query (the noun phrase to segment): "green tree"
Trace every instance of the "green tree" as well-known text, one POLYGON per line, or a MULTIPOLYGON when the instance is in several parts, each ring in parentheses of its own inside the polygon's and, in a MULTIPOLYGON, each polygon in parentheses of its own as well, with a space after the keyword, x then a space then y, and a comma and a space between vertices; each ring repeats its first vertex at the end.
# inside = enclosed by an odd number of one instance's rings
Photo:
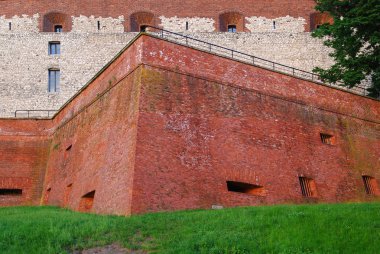
POLYGON ((313 32, 313 37, 324 38, 325 45, 334 49, 333 53, 329 54, 335 59, 335 64, 328 69, 315 68, 314 71, 321 75, 322 79, 334 84, 342 82, 341 85, 346 86, 351 88, 357 85, 367 77, 371 83, 371 87, 367 89, 369 96, 380 98, 380 0, 316 0, 316 10, 329 13, 333 18, 334 24, 323 24, 313 32))

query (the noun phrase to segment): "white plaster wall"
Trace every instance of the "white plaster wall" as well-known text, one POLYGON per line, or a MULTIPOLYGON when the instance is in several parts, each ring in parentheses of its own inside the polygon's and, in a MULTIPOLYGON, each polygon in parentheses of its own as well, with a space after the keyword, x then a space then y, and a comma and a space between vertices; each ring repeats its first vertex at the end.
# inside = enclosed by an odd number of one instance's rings
POLYGON ((280 17, 272 19, 270 19, 263 17, 258 17, 254 16, 252 17, 246 17, 246 27, 249 31, 254 32, 290 32, 288 33, 304 32, 306 23, 305 19, 301 17, 296 18, 288 16, 284 17, 280 17))
POLYGON ((92 16, 88 17, 82 15, 78 17, 76 17, 72 16, 72 32, 81 33, 123 33, 124 31, 124 16, 119 16, 118 18, 114 18, 108 17, 107 18, 97 17, 92 16), (98 29, 98 20, 100 23, 100 29, 98 29))
POLYGON ((215 31, 215 22, 212 18, 190 17, 180 18, 176 16, 174 17, 166 17, 162 16, 160 17, 161 21, 160 27, 164 28, 163 29, 175 32, 190 32, 188 33, 197 32, 211 32, 215 31), (188 22, 188 30, 186 30, 186 22, 188 22))
POLYGON ((15 110, 30 109, 57 109, 61 106, 79 90, 84 85, 109 61, 137 34, 135 33, 105 34, 49 33, 29 33, 27 34, 0 34, 0 117, 13 117, 15 110), (60 93, 48 93, 48 68, 58 68, 61 70, 60 93), (48 56, 48 41, 61 41, 61 56, 48 56))
POLYGON ((307 71, 312 71, 313 68, 317 66, 325 68, 331 66, 333 62, 332 58, 327 55, 331 52, 331 49, 326 47, 320 39, 314 38, 308 33, 276 33, 268 32, 246 33, 221 33, 195 33, 188 35, 196 38, 229 48, 279 63, 307 71))
POLYGON ((0 33, 18 33, 29 32, 27 33, 35 32, 35 33, 39 32, 38 25, 39 14, 36 14, 30 17, 28 15, 16 16, 7 19, 5 16, 0 16, 0 33), (11 23, 11 30, 9 30, 9 23, 11 23))

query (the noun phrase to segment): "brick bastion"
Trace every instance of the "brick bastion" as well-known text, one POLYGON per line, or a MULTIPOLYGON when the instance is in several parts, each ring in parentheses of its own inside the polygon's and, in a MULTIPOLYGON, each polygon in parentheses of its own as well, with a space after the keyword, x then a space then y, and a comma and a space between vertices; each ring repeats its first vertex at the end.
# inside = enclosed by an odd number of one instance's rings
POLYGON ((380 103, 376 100, 229 59, 142 34, 134 39, 105 67, 72 98, 60 110, 52 119, 0 119, 0 205, 55 205, 85 212, 126 215, 183 209, 210 208, 215 205, 227 207, 285 203, 370 201, 378 200, 380 172, 380 103))

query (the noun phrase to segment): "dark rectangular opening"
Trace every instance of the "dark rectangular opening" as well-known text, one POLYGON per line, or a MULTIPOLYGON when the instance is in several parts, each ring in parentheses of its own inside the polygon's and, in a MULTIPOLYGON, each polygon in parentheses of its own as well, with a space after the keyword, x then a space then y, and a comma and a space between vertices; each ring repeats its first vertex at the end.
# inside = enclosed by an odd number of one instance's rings
POLYGON ((95 192, 95 190, 92 191, 82 196, 79 206, 79 211, 84 212, 90 212, 92 208, 94 200, 95 192))
POLYGON ((72 145, 69 145, 66 149, 66 151, 70 151, 72 147, 72 145))
POLYGON ((49 42, 48 53, 50 55, 60 55, 60 42, 49 42))
POLYGON ((299 177, 299 179, 302 195, 305 197, 315 197, 317 196, 315 183, 313 179, 305 177, 299 177))
POLYGON ((323 144, 333 145, 335 143, 334 141, 334 137, 332 135, 324 133, 320 133, 320 137, 323 144))
POLYGON ((54 28, 54 32, 63 32, 63 28, 62 25, 55 25, 54 28))
POLYGON ((100 21, 97 21, 97 27, 99 31, 100 29, 100 21))
POLYGON ((60 70, 54 69, 49 69, 48 72, 48 92, 57 92, 59 91, 60 77, 60 70))
POLYGON ((366 193, 369 195, 376 195, 377 191, 376 179, 370 176, 366 175, 362 176, 362 177, 365 188, 366 193))
POLYGON ((21 196, 22 194, 22 189, 0 189, 0 195, 13 196, 21 196))
POLYGON ((227 30, 228 32, 232 32, 233 33, 237 32, 237 30, 236 25, 228 25, 227 30))
POLYGON ((263 186, 261 186, 253 184, 241 182, 231 181, 227 181, 227 187, 228 191, 242 193, 253 195, 257 195, 261 196, 265 194, 265 191, 263 186))

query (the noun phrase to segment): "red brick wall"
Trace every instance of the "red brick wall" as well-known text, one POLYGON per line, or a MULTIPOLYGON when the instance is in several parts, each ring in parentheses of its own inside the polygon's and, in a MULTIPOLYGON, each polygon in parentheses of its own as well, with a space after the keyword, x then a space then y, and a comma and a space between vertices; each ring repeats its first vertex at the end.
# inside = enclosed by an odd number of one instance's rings
POLYGON ((90 211, 98 213, 133 214, 154 211, 199 208, 209 208, 213 205, 231 206, 281 203, 361 201, 374 199, 365 194, 362 175, 368 175, 380 180, 380 109, 378 101, 234 61, 143 35, 139 38, 61 110, 53 120, 0 120, 0 183, 4 187, 11 186, 27 189, 22 199, 0 200, 1 204, 13 204, 38 203, 45 167, 47 171, 43 188, 44 203, 78 209, 89 200, 81 198, 87 194, 96 191, 90 211), (226 181, 244 182, 264 187, 264 195, 256 196, 228 191, 226 181), (317 198, 302 198, 299 180, 300 176, 314 179, 317 192, 317 198), (321 143, 320 133, 334 135, 334 146, 321 143))
POLYGON ((362 200, 366 199, 361 174, 370 174, 379 180, 380 131, 379 124, 375 125, 368 122, 314 108, 290 101, 258 93, 250 89, 244 89, 151 67, 147 67, 143 81, 139 120, 135 170, 134 185, 133 207, 132 214, 153 211, 198 208, 209 208, 213 205, 231 206, 282 203, 317 202, 336 202, 362 200), (255 196, 227 191, 226 181, 244 182, 264 186, 267 195, 255 196), (316 199, 302 197, 298 176, 308 177, 315 180, 318 194, 316 199), (321 144, 320 132, 334 135, 337 141, 335 145, 321 144))
POLYGON ((50 121, 33 121, 0 119, 0 189, 21 189, 23 194, 19 196, 9 195, 0 195, 0 206, 11 205, 35 205, 39 204, 40 200, 48 155, 50 141, 46 136, 50 121))
POLYGON ((45 182, 44 192, 46 204, 65 206, 75 210, 103 213, 108 213, 124 215, 130 214, 131 198, 134 163, 135 141, 138 109, 139 87, 139 43, 136 43, 125 52, 108 68, 65 107, 54 120, 57 128, 52 139, 52 144, 45 182), (83 196, 92 191, 96 191, 92 206, 89 210, 89 199, 83 196))
MULTIPOLYGON (((165 0, 151 1, 134 1, 110 0, 106 1, 100 0, 86 0, 82 1, 68 0, 63 1, 35 0, 8 0, 4 1, 0 1, 0 15, 12 16, 26 14, 30 15, 38 13, 42 16, 50 12, 61 12, 73 16, 85 15, 88 16, 92 15, 105 17, 110 16, 114 18, 124 14, 126 31, 131 27, 129 18, 133 13, 142 11, 151 12, 155 15, 157 22, 159 16, 163 15, 169 17, 177 16, 180 17, 193 17, 193 16, 213 18, 216 22, 216 28, 219 28, 219 15, 226 12, 236 12, 240 13, 244 16, 263 16, 269 18, 274 18, 289 15, 295 17, 303 17, 308 23, 310 19, 310 14, 314 12, 313 8, 316 3, 312 0, 295 1, 297 0, 249 1, 242 0, 236 1, 169 1, 165 0)), ((309 30, 309 24, 307 24, 305 29, 309 30)))
POLYGON ((134 180, 134 186, 132 214, 152 211, 196 208, 209 208, 213 205, 229 206, 279 203, 356 201, 368 199, 363 186, 362 175, 370 175, 380 179, 380 139, 379 102, 352 94, 243 64, 165 42, 145 37, 145 48, 143 60, 147 65, 143 73, 134 180), (227 191, 226 180, 256 184, 264 187, 267 195, 261 197, 227 191), (316 199, 302 197, 299 179, 300 175, 314 179, 318 194, 316 199), (334 135, 336 142, 334 146, 321 143, 320 132, 334 135))

